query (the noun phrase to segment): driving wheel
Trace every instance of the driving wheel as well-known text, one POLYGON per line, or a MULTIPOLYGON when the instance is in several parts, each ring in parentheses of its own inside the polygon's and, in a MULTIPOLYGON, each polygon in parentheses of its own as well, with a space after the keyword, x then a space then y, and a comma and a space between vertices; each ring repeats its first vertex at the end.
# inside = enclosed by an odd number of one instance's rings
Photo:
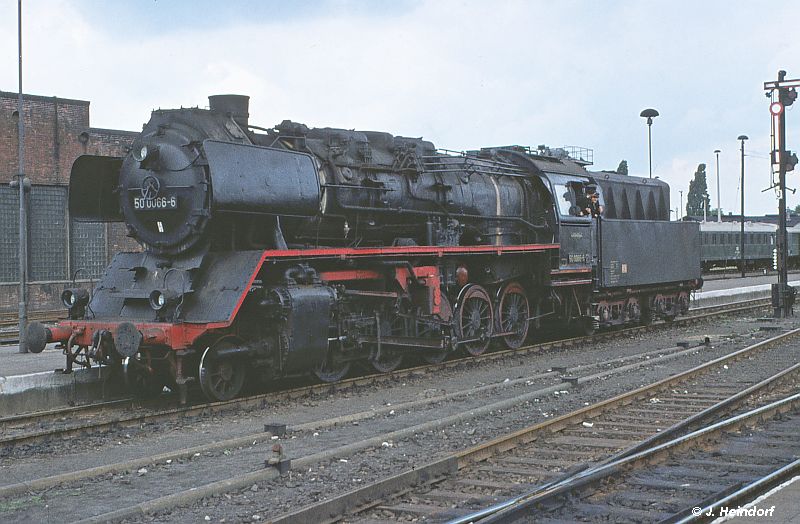
POLYGON ((337 382, 346 376, 350 369, 350 362, 341 360, 337 358, 338 351, 330 350, 325 360, 319 363, 315 368, 313 372, 316 377, 321 381, 327 383, 337 382))
MULTIPOLYGON (((388 373, 395 370, 402 364, 403 358, 403 354, 397 350, 387 347, 380 347, 374 346, 371 351, 368 359, 371 366, 377 371, 381 373, 388 373)), ((406 319, 401 316, 394 316, 390 322, 388 319, 381 319, 381 332, 385 334, 396 336, 408 336, 408 328, 406 319)))
POLYGON ((498 328, 501 333, 512 333, 503 336, 502 340, 505 346, 510 349, 517 349, 522 346, 528 335, 530 313, 529 304, 524 288, 518 282, 511 282, 505 286, 500 294, 497 307, 498 328))
POLYGON ((471 285, 462 295, 457 306, 457 324, 459 339, 466 352, 473 356, 478 356, 485 352, 490 344, 494 321, 490 296, 484 288, 478 285, 471 285))

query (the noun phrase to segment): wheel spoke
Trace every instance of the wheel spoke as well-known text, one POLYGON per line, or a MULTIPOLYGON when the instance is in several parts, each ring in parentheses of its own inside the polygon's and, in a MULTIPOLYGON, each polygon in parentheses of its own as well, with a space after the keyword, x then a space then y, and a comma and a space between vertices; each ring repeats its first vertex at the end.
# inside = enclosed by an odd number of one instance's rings
POLYGON ((244 384, 246 373, 246 367, 243 361, 231 358, 222 360, 216 358, 217 351, 221 349, 239 346, 239 340, 229 337, 221 340, 206 350, 201 359, 199 374, 201 388, 206 396, 213 401, 219 401, 230 400, 240 393, 244 384))
POLYGON ((459 337, 468 342, 463 342, 463 348, 470 354, 474 356, 480 355, 487 349, 490 342, 493 325, 493 313, 490 299, 487 292, 480 286, 474 285, 465 291, 457 313, 459 333, 459 337))
POLYGON ((503 341, 506 346, 511 349, 515 349, 521 347, 525 340, 528 332, 530 311, 524 289, 517 283, 513 282, 506 285, 501 294, 500 299, 500 305, 498 309, 498 313, 500 317, 498 324, 502 331, 509 334, 503 336, 503 341))

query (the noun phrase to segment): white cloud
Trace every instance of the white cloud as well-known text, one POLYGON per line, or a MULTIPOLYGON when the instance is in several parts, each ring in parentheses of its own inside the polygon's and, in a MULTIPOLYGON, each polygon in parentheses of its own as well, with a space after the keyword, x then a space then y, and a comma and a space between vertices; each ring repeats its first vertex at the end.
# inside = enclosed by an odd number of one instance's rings
MULTIPOLYGON (((778 68, 787 68, 790 77, 800 77, 800 67, 793 69, 800 51, 800 41, 775 31, 771 20, 797 20, 800 4, 774 1, 768 8, 752 2, 568 2, 427 0, 406 4, 388 13, 378 12, 382 4, 350 2, 299 5, 315 16, 221 16, 220 9, 234 10, 243 4, 120 4, 120 18, 140 9, 150 17, 164 16, 157 25, 106 23, 96 14, 99 4, 58 0, 25 1, 25 91, 33 93, 91 100, 93 126, 138 130, 153 107, 206 106, 208 94, 238 93, 251 95, 251 122, 269 126, 288 118, 311 125, 382 130, 430 139, 443 148, 463 149, 508 143, 593 146, 598 169, 613 169, 624 157, 635 174, 647 174, 647 128, 638 113, 647 106, 661 111, 652 128, 654 173, 673 185, 672 208, 679 207, 679 189, 685 191, 698 163, 705 162, 714 173, 713 149, 719 148, 723 209, 738 212, 739 134, 749 134, 748 150, 768 152, 769 117, 761 83, 774 78, 778 68)), ((750 212, 774 212, 777 206, 772 192, 760 193, 769 183, 768 161, 752 157, 748 161, 747 198, 750 212)), ((5 50, 16 49, 16 2, 0 4, 0 42, 5 50)), ((16 91, 16 55, 10 52, 0 56, 0 89, 16 91)), ((790 111, 789 148, 800 149, 800 120, 790 111)), ((710 176, 710 189, 715 203, 715 185, 710 176)), ((789 196, 792 208, 800 198, 789 196)), ((113 14, 113 5, 102 12, 113 14)))

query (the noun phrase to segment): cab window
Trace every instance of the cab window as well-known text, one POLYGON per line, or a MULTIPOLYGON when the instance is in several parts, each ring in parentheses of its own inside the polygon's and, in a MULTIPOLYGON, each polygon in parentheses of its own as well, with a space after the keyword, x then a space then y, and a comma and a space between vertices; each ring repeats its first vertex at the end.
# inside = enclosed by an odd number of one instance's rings
POLYGON ((554 184, 559 213, 564 216, 575 215, 575 210, 574 195, 569 187, 563 184, 554 184))

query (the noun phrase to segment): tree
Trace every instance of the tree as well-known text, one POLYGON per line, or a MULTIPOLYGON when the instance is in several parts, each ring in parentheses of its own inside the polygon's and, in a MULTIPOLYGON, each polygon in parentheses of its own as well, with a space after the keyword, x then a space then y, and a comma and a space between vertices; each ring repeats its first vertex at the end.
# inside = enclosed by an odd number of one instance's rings
POLYGON ((689 190, 687 195, 686 212, 687 216, 702 216, 704 204, 707 210, 709 203, 709 197, 707 192, 706 171, 706 163, 699 164, 692 180, 689 185, 689 190))
POLYGON ((628 175, 628 165, 627 161, 623 159, 619 164, 619 165, 616 170, 617 173, 623 175, 628 175))

